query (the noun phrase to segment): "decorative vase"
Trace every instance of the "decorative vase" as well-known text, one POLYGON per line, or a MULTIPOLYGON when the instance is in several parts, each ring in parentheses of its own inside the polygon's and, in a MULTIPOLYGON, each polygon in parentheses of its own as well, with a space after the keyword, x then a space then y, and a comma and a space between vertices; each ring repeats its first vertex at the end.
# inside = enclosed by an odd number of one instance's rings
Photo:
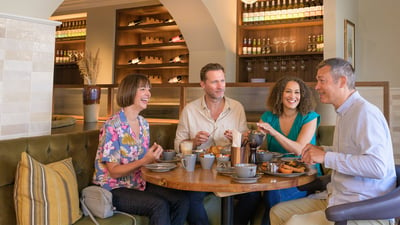
POLYGON ((83 94, 84 117, 84 122, 97 122, 99 113, 100 103, 101 89, 99 86, 93 85, 84 85, 83 94))

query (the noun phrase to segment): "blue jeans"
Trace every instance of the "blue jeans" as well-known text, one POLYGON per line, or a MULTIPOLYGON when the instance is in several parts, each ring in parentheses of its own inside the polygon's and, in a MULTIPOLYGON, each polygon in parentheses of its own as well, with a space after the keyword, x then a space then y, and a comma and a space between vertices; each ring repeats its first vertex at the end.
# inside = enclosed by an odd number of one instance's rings
POLYGON ((187 192, 189 199, 190 204, 189 207, 189 211, 187 219, 189 225, 209 225, 209 221, 208 218, 207 213, 204 207, 203 201, 206 195, 210 193, 206 192, 200 192, 191 191, 187 192))
POLYGON ((265 191, 263 194, 263 198, 265 206, 265 210, 262 222, 262 225, 268 225, 270 224, 269 213, 270 209, 275 205, 281 202, 302 198, 308 195, 306 191, 299 191, 296 186, 292 188, 283 189, 279 190, 265 191))
POLYGON ((187 216, 189 205, 189 200, 187 197, 186 192, 167 188, 147 183, 144 191, 127 188, 118 188, 111 191, 113 195, 113 204, 117 210, 133 214, 149 217, 151 225, 184 225, 187 216))

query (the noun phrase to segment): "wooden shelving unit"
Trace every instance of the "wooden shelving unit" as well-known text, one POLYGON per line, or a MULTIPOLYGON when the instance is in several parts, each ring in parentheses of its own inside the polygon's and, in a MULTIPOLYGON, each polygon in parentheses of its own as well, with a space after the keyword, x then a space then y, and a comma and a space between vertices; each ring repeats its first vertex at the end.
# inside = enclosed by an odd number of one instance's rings
MULTIPOLYGON (((274 82, 286 75, 299 77, 306 81, 315 81, 315 67, 319 61, 323 60, 323 50, 313 51, 309 51, 307 48, 309 44, 309 37, 313 38, 317 36, 323 37, 323 18, 304 19, 306 20, 295 19, 267 22, 265 21, 253 23, 244 23, 243 18, 244 8, 241 0, 237 0, 237 60, 236 64, 237 68, 236 82, 250 82, 254 78, 262 78, 269 82, 274 82), (247 40, 247 45, 253 46, 253 42, 264 39, 266 44, 262 48, 269 46, 270 52, 268 53, 245 54, 243 47, 244 45, 244 39, 251 39, 251 45, 247 40), (275 40, 281 41, 286 40, 285 48, 281 43, 277 45, 275 40), (294 40, 290 45, 289 40, 294 40)), ((265 3, 267 1, 259 0, 258 3, 265 3)))
POLYGON ((185 42, 169 42, 170 38, 180 35, 181 33, 176 23, 174 22, 172 17, 163 5, 156 5, 137 8, 123 9, 117 10, 115 48, 115 57, 114 66, 115 70, 114 83, 118 83, 127 75, 133 73, 140 73, 148 75, 152 78, 156 77, 157 82, 167 83, 169 79, 178 76, 182 76, 187 77, 189 64, 188 60, 176 63, 170 63, 169 61, 176 56, 189 53, 185 42), (129 64, 128 61, 138 57, 153 57, 157 59, 157 63, 144 61, 139 64, 129 64), (142 19, 142 23, 133 26, 129 26, 130 22, 142 19))

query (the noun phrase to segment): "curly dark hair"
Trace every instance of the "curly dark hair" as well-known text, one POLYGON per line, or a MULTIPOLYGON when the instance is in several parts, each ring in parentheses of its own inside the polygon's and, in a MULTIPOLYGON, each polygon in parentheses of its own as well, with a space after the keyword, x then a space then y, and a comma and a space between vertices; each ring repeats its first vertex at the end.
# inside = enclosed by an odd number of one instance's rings
POLYGON ((316 105, 314 93, 311 89, 304 81, 297 77, 285 76, 278 80, 272 89, 270 94, 267 100, 266 105, 273 113, 279 116, 283 114, 283 103, 282 96, 288 82, 293 81, 299 84, 300 88, 300 102, 298 106, 297 105, 297 109, 303 116, 310 112, 314 110, 316 105))

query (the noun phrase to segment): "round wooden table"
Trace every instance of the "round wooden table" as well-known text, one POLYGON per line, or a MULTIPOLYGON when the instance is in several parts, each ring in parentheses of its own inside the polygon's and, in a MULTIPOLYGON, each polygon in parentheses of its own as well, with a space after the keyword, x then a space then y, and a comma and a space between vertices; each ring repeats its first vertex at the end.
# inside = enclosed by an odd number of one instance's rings
POLYGON ((187 172, 179 163, 176 169, 166 172, 154 172, 142 166, 142 176, 146 181, 157 185, 180 190, 192 191, 213 192, 218 196, 222 198, 222 224, 233 224, 233 195, 248 192, 272 190, 283 189, 302 185, 310 182, 314 180, 316 176, 314 175, 304 175, 296 177, 281 177, 266 175, 265 174, 255 183, 245 184, 239 183, 235 183, 230 176, 219 174, 216 170, 215 166, 210 170, 203 170, 198 163, 194 172, 187 172))

